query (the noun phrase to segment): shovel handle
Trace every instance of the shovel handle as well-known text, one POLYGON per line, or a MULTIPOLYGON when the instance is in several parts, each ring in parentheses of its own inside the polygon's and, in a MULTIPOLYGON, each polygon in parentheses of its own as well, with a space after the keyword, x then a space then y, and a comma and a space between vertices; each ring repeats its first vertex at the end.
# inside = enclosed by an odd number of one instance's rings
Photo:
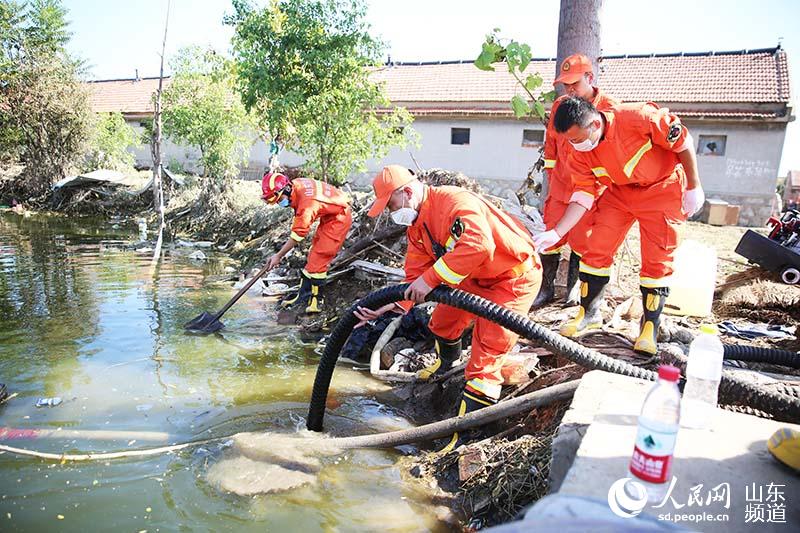
POLYGON ((212 321, 217 321, 228 309, 240 299, 242 295, 248 291, 257 280, 259 280, 270 268, 269 261, 258 273, 251 278, 251 280, 244 285, 218 312, 214 317, 212 321))

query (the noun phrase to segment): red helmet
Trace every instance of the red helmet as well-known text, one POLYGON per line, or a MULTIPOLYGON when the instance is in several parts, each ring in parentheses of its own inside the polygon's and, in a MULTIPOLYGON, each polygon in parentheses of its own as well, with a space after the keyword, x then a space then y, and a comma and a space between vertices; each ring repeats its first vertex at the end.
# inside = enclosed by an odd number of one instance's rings
POLYGON ((272 204, 276 202, 281 192, 289 185, 290 181, 288 177, 280 173, 267 171, 262 178, 262 199, 268 203, 272 204))

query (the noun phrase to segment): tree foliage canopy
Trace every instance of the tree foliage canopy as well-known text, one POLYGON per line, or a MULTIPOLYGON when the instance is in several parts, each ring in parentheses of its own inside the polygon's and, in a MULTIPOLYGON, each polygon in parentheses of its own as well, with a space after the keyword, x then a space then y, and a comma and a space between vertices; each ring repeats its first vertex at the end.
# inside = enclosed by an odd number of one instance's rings
POLYGON ((262 129, 280 138, 296 152, 304 156, 308 167, 322 179, 341 184, 352 171, 365 170, 366 159, 383 157, 393 145, 404 146, 413 136, 410 115, 402 108, 392 108, 381 87, 369 79, 370 70, 378 67, 384 45, 369 35, 364 4, 359 0, 273 0, 265 8, 256 8, 246 0, 233 0, 234 14, 225 20, 236 28, 233 43, 239 91, 245 107, 255 113, 262 129))
POLYGON ((205 175, 212 177, 222 186, 225 179, 235 176, 239 166, 247 160, 250 148, 253 124, 242 103, 234 97, 234 78, 231 62, 212 50, 203 50, 197 46, 181 49, 171 63, 173 75, 162 96, 164 133, 177 142, 197 147, 200 151, 205 175))
POLYGON ((123 170, 129 169, 134 164, 134 155, 128 151, 129 147, 139 144, 139 137, 133 128, 126 123, 121 113, 116 112, 112 113, 98 113, 94 120, 92 133, 86 155, 85 166, 87 170, 93 170, 104 168, 123 170))
POLYGON ((62 178, 70 166, 77 162, 83 153, 91 122, 87 90, 79 79, 82 72, 82 63, 68 54, 65 47, 70 37, 65 11, 59 0, 34 0, 27 2, 0 0, 0 107, 3 111, 0 121, 0 151, 20 158, 25 165, 25 192, 32 196, 46 192, 54 180, 62 178))

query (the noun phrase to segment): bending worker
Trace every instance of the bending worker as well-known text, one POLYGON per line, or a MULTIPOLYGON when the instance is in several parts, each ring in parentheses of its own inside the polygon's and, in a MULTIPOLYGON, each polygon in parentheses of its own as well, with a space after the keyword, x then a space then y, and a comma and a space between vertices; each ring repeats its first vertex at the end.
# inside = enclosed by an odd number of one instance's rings
MULTIPOLYGON (((567 158, 573 150, 566 138, 555 131, 553 118, 560 104, 568 97, 575 96, 588 100, 600 111, 606 110, 619 102, 593 85, 594 79, 592 62, 584 55, 576 54, 568 57, 563 61, 560 73, 553 84, 564 84, 565 95, 560 97, 553 103, 547 127, 544 148, 544 167, 547 171, 548 181, 548 193, 544 203, 543 216, 546 229, 551 230, 562 217, 566 210, 573 192, 573 186, 570 174, 567 169, 567 158)), ((555 297, 555 280, 562 249, 568 243, 571 250, 567 280, 567 290, 566 303, 571 306, 579 303, 578 280, 579 262, 586 249, 586 243, 594 215, 593 206, 567 234, 562 235, 561 239, 552 246, 539 252, 543 268, 541 288, 533 304, 534 308, 543 306, 553 301, 555 297)))
MULTIPOLYGON (((405 280, 411 283, 405 294, 406 302, 388 305, 374 311, 360 307, 355 316, 362 320, 371 320, 394 308, 407 311, 414 302, 421 303, 432 289, 443 283, 477 295, 525 315, 529 309, 540 283, 540 273, 531 236, 521 223, 469 191, 453 186, 430 187, 420 182, 411 171, 397 165, 391 165, 384 168, 373 180, 376 199, 367 215, 375 217, 387 207, 395 224, 407 226, 408 247, 405 262, 405 280)), ((444 374, 461 355, 461 335, 470 323, 475 320, 471 355, 466 368, 466 381, 459 408, 459 415, 496 403, 499 398, 503 381, 501 370, 505 354, 511 350, 518 339, 517 335, 490 321, 439 303, 433 313, 428 325, 435 336, 437 357, 436 363, 417 374, 422 380, 444 374)), ((446 449, 451 449, 458 444, 459 438, 456 433, 446 449)))
POLYGON ((562 335, 572 337, 602 325, 599 307, 615 253, 635 220, 639 222, 641 240, 641 258, 640 283, 644 309, 640 332, 634 346, 636 353, 656 355, 659 322, 673 269, 673 255, 679 240, 679 229, 683 222, 701 208, 704 202, 704 194, 700 183, 692 137, 678 117, 652 103, 621 104, 607 111, 599 111, 588 101, 574 96, 563 100, 554 116, 554 128, 569 141, 574 149, 568 162, 575 188, 566 212, 554 228, 534 237, 537 247, 547 248, 558 242, 596 204, 596 210, 585 253, 580 261, 581 303, 577 316, 560 327, 562 335), (608 187, 598 201, 598 189, 608 187))
POLYGON ((304 240, 314 222, 319 220, 319 225, 313 239, 306 264, 301 274, 301 283, 298 293, 281 304, 298 310, 302 309, 307 313, 318 313, 321 309, 321 288, 327 277, 328 266, 343 244, 352 223, 352 217, 349 197, 334 186, 314 179, 302 178, 291 180, 285 175, 275 172, 266 172, 262 180, 262 199, 269 204, 276 204, 285 208, 291 207, 295 213, 291 229, 290 236, 280 250, 269 259, 270 270, 276 267, 287 253, 304 240))

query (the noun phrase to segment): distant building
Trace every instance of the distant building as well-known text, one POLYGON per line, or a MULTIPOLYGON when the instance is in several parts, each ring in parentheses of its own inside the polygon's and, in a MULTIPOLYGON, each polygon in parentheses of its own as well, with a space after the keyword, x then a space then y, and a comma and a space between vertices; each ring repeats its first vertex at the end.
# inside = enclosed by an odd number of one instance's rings
MULTIPOLYGON (((598 85, 622 101, 653 101, 676 112, 690 128, 696 143, 700 173, 708 198, 718 198, 741 206, 740 224, 762 226, 770 213, 787 124, 793 120, 786 53, 780 48, 719 52, 615 56, 602 58, 598 85)), ((469 61, 429 63, 394 63, 375 70, 372 78, 384 84, 392 104, 406 107, 416 119, 412 127, 421 134, 421 147, 412 153, 395 149, 384 160, 367 163, 371 173, 390 161, 414 168, 414 159, 423 167, 441 167, 462 172, 481 181, 496 195, 516 189, 535 160, 544 137, 544 127, 536 120, 515 120, 509 104, 511 98, 522 91, 503 65, 494 72, 480 71, 469 61)), ((151 95, 157 86, 157 79, 91 81, 95 112, 120 111, 133 125, 152 116, 151 95)), ((258 179, 269 158, 268 148, 261 141, 253 147, 249 165, 243 171, 243 177, 258 179)), ((169 144, 165 145, 165 162, 174 159, 190 168, 197 160, 196 150, 169 144)), ((542 74, 545 87, 551 86, 555 69, 555 59, 536 59, 527 69, 542 74)), ((291 165, 302 162, 295 154, 283 153, 282 161, 291 165)), ((149 149, 145 146, 135 154, 140 162, 149 162, 149 149)), ((355 183, 365 184, 368 176, 353 176, 355 183)))
POLYGON ((800 206, 800 170, 790 170, 785 180, 783 200, 784 205, 791 205, 800 206))

